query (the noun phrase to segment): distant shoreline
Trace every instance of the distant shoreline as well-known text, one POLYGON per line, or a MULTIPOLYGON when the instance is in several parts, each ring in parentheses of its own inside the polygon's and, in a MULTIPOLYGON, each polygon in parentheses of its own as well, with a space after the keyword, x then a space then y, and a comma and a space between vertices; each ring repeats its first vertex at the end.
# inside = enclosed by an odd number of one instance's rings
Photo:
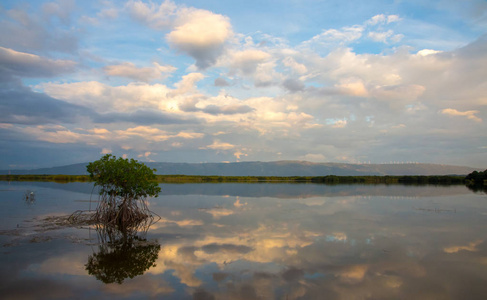
MULTIPOLYGON (((438 184, 440 185, 465 184, 465 176, 455 175, 428 176, 424 175, 384 176, 337 176, 333 175, 319 176, 221 176, 180 175, 179 175, 156 175, 156 181, 160 183, 258 183, 300 183, 345 184, 438 184)), ((63 175, 0 175, 0 181, 43 181, 63 183, 76 182, 90 182, 89 175, 63 175)))

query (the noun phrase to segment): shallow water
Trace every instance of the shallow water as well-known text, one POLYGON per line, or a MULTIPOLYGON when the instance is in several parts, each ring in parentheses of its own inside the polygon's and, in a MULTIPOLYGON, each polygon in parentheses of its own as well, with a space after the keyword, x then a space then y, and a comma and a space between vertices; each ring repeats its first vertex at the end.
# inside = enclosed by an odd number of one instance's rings
POLYGON ((68 215, 75 211, 96 207, 91 183, 14 183, 0 182, 0 294, 3 299, 165 298, 170 299, 487 299, 487 195, 472 192, 462 186, 344 185, 288 184, 163 184, 161 196, 150 200, 150 208, 162 218, 148 230, 123 240, 120 236, 86 227, 69 228, 42 221, 47 217, 68 215), (27 202, 24 196, 27 190, 34 192, 35 199, 27 202))

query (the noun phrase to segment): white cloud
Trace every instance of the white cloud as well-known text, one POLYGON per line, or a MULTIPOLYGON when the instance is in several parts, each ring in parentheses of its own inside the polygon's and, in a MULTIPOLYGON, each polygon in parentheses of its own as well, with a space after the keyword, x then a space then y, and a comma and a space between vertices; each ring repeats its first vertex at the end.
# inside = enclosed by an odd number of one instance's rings
POLYGON ((126 7, 133 18, 138 21, 145 24, 150 27, 161 30, 169 28, 172 24, 175 13, 176 15, 177 6, 174 2, 166 0, 159 5, 151 2, 147 4, 141 1, 129 1, 126 5, 126 7))
POLYGON ((140 137, 148 141, 160 142, 175 138, 190 139, 195 139, 200 138, 205 135, 201 133, 187 132, 180 132, 176 134, 170 133, 166 131, 160 129, 156 127, 146 126, 138 126, 134 127, 128 128, 124 130, 116 130, 115 132, 119 138, 123 139, 127 139, 133 137, 140 137))
POLYGON ((201 149, 205 149, 220 150, 230 150, 235 148, 236 146, 229 143, 223 142, 219 140, 214 140, 212 144, 204 147, 201 147, 201 149))
POLYGON ((123 86, 111 86, 95 81, 88 82, 60 83, 44 83, 36 87, 52 97, 74 104, 84 106, 95 110, 100 113, 117 112, 130 112, 143 107, 170 111, 177 109, 177 105, 173 105, 166 95, 173 90, 161 84, 156 84, 152 85, 144 83, 133 83, 123 86))
POLYGON ((426 56, 435 54, 440 53, 443 51, 439 51, 430 49, 424 49, 419 51, 418 50, 417 55, 422 56, 426 56))
POLYGON ((181 81, 175 84, 176 90, 171 93, 175 95, 180 94, 185 94, 189 92, 194 92, 196 89, 196 83, 201 80, 205 78, 205 75, 201 73, 195 73, 190 73, 182 77, 181 81))
POLYGON ((307 73, 308 70, 307 67, 303 64, 296 62, 293 58, 289 56, 282 60, 282 61, 285 66, 289 67, 294 71, 299 74, 303 74, 307 73))
POLYGON ((244 75, 249 75, 255 73, 256 69, 257 69, 258 65, 264 62, 272 56, 264 51, 253 49, 249 49, 247 50, 241 51, 233 53, 230 64, 231 68, 242 71, 244 75))
POLYGON ((384 24, 388 24, 396 22, 398 22, 402 19, 397 15, 389 15, 379 14, 374 16, 364 23, 367 25, 372 26, 374 26, 384 24))
POLYGON ((367 97, 369 93, 368 92, 362 80, 358 78, 344 78, 335 86, 340 89, 346 94, 347 94, 360 97, 367 97))
POLYGON ((483 122, 481 121, 483 120, 475 115, 479 113, 480 112, 476 110, 464 111, 459 111, 455 109, 449 108, 441 110, 441 113, 444 114, 452 116, 462 116, 477 122, 483 122))
POLYGON ((103 69, 107 75, 112 76, 124 77, 132 79, 137 81, 148 82, 156 79, 160 79, 168 76, 168 73, 173 73, 176 69, 175 67, 167 65, 164 66, 160 65, 156 62, 153 63, 153 67, 144 67, 140 68, 135 66, 135 64, 128 62, 116 65, 110 65, 103 68, 103 69))
POLYGON ((87 134, 80 133, 72 131, 65 127, 60 125, 48 125, 50 126, 38 125, 40 126, 21 128, 20 131, 25 134, 36 140, 49 142, 56 144, 64 144, 77 143, 82 141, 86 142, 90 142, 98 137, 87 134))
POLYGON ((330 46, 338 43, 338 45, 342 44, 346 44, 357 40, 361 38, 364 30, 363 26, 359 25, 348 27, 344 27, 340 29, 331 29, 323 30, 323 32, 313 37, 309 40, 302 43, 302 47, 318 46, 319 45, 330 46))
POLYGON ((223 52, 225 43, 233 36, 232 27, 228 18, 219 14, 215 14, 209 11, 190 8, 182 8, 178 13, 178 18, 175 23, 175 28, 165 36, 171 46, 178 50, 191 56, 196 60, 196 66, 200 69, 205 69, 215 64, 218 58, 223 52))
POLYGON ((385 32, 374 32, 372 31, 368 33, 368 37, 377 42, 380 42, 387 43, 387 40, 395 33, 391 30, 389 30, 385 32))

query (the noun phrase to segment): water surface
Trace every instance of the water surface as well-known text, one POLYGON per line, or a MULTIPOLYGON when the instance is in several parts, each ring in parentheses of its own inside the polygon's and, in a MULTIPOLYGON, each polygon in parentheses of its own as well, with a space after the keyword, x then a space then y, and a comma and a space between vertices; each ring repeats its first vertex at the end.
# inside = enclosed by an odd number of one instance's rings
POLYGON ((287 184, 163 184, 161 196, 150 200, 150 208, 162 218, 146 232, 127 237, 86 227, 68 228, 44 221, 48 217, 67 215, 75 211, 88 209, 93 188, 91 183, 14 183, 0 182, 0 240, 2 247, 0 258, 0 293, 3 299, 141 298, 170 299, 487 299, 487 195, 474 193, 462 186, 347 185, 287 184), (26 190, 36 193, 34 201, 25 201, 26 190))

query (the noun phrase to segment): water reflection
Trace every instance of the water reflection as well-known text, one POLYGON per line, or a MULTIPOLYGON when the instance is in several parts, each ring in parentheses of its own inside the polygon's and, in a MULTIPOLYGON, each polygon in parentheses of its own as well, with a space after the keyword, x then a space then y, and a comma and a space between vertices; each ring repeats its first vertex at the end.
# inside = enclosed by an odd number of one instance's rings
POLYGON ((141 232, 136 230, 132 231, 126 230, 122 231, 112 227, 98 226, 96 228, 99 243, 98 250, 88 257, 88 261, 85 267, 89 274, 94 276, 105 284, 114 283, 122 284, 125 279, 132 278, 141 275, 150 268, 154 267, 161 247, 157 240, 148 240, 145 238, 146 230, 141 232))
MULTIPOLYGON (((51 286, 61 286, 75 298, 117 298, 132 299, 149 298, 182 299, 484 299, 487 294, 487 238, 487 204, 484 194, 471 193, 466 187, 353 186, 291 185, 282 184, 262 185, 163 185, 164 196, 150 200, 150 209, 162 217, 160 221, 150 226, 149 230, 131 234, 99 228, 94 248, 82 241, 75 244, 60 233, 50 233, 51 241, 32 243, 11 243, 0 257, 1 269, 0 293, 12 298, 17 295, 12 286, 27 286, 33 278, 51 286)), ((87 197, 66 191, 63 197, 49 205, 49 213, 76 210, 65 199, 72 199, 72 205, 88 205, 77 201, 87 197)), ((61 192, 38 188, 35 193, 42 203, 61 192)), ((24 209, 18 209, 19 213, 44 211, 46 205, 37 205, 24 209)), ((82 239, 83 231, 70 231, 69 236, 78 235, 82 239)), ((27 187, 23 187, 15 197, 16 203, 27 187)), ((25 238, 30 242, 34 236, 28 231, 25 238)), ((36 297, 34 290, 29 298, 36 297)), ((10 212, 16 211, 12 204, 10 212)))
POLYGON ((484 185, 468 185, 467 187, 472 191, 478 193, 487 193, 487 185, 483 184, 484 185))
POLYGON ((34 204, 36 200, 35 193, 35 192, 30 190, 26 190, 24 194, 23 198, 26 204, 30 205, 34 204))

